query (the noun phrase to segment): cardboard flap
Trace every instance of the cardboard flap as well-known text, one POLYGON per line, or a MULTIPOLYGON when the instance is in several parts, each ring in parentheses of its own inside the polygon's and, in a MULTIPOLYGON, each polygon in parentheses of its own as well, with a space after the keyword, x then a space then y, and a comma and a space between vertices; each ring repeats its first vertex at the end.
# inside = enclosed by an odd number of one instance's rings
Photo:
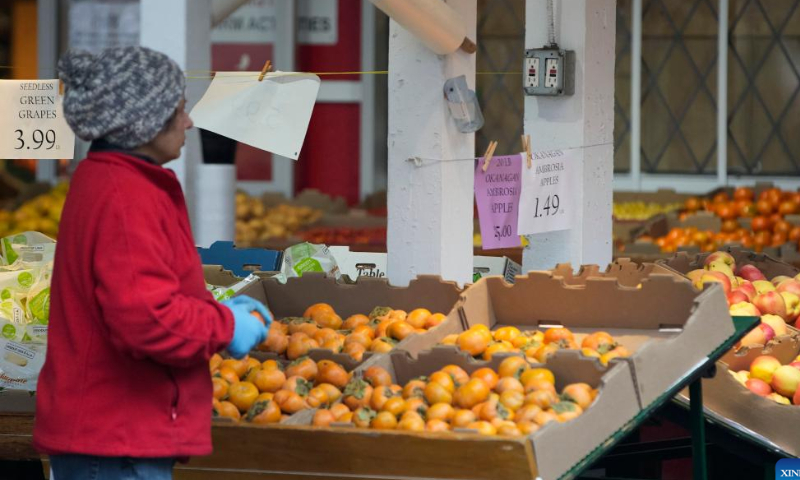
POLYGON ((634 418, 640 412, 629 364, 620 362, 602 376, 593 363, 580 358, 577 352, 565 352, 573 355, 563 355, 560 362, 548 362, 547 367, 553 370, 557 378, 562 377, 570 383, 583 381, 578 378, 595 378, 600 391, 592 405, 577 419, 564 423, 550 423, 529 437, 534 451, 540 478, 550 480, 559 478, 577 463, 601 445, 634 418))
POLYGON ((242 280, 242 278, 238 277, 228 270, 226 270, 220 265, 203 265, 204 278, 206 283, 215 287, 229 287, 242 280))
POLYGON ((726 364, 734 371, 748 370, 753 361, 758 357, 762 355, 770 355, 775 357, 784 365, 791 363, 800 353, 800 339, 795 329, 792 329, 792 335, 788 335, 780 337, 772 341, 765 348, 745 348, 738 350, 731 350, 724 355, 719 362, 726 364))

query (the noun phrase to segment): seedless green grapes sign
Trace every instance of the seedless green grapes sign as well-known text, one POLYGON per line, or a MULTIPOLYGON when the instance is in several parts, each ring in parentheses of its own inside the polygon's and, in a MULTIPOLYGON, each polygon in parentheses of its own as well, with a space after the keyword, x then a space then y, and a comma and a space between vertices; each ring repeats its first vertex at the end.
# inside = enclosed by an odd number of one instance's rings
POLYGON ((74 135, 64 119, 59 92, 59 80, 5 80, 0 82, 0 158, 11 159, 72 159, 74 152, 74 135))
POLYGON ((576 210, 581 197, 580 186, 580 157, 577 149, 533 152, 532 168, 523 168, 519 220, 519 234, 524 235, 571 229, 573 227, 576 210))

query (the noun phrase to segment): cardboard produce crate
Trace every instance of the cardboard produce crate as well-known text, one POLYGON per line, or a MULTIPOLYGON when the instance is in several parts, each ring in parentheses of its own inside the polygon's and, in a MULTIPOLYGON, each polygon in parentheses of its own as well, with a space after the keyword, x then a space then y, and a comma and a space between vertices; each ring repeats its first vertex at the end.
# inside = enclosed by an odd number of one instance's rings
POLYGON ((459 333, 477 324, 487 325, 492 330, 505 326, 514 326, 524 330, 535 330, 558 326, 570 328, 579 344, 586 335, 598 331, 606 331, 633 353, 627 360, 631 364, 642 408, 646 408, 668 390, 676 386, 688 371, 707 360, 707 356, 735 333, 722 287, 713 285, 700 292, 684 279, 671 274, 653 273, 641 279, 641 286, 623 286, 614 276, 598 277, 588 275, 578 284, 569 285, 562 277, 550 272, 532 272, 525 276, 519 276, 513 286, 496 277, 483 279, 466 291, 456 307, 445 322, 427 336, 408 339, 403 349, 417 355, 450 334, 459 333))
POLYGON ((224 267, 220 265, 203 265, 204 279, 206 283, 215 287, 229 287, 239 282, 244 279, 235 275, 234 275, 232 271, 224 269, 224 267))
MULTIPOLYGON (((289 465, 283 458, 269 468, 305 475, 321 474, 338 478, 384 476, 396 478, 477 479, 533 479, 556 480, 594 450, 602 445, 639 413, 633 377, 628 362, 619 362, 607 370, 591 359, 580 357, 577 353, 564 351, 555 356, 546 366, 554 373, 558 390, 571 383, 584 382, 600 390, 593 404, 580 417, 562 424, 552 422, 530 436, 517 439, 481 436, 470 433, 417 433, 360 429, 353 427, 313 428, 298 426, 295 431, 279 428, 261 429, 261 435, 282 435, 286 443, 294 443, 295 436, 307 439, 305 461, 289 465)), ((354 376, 374 365, 383 367, 392 375, 394 382, 402 386, 413 378, 430 374, 450 364, 458 365, 469 373, 486 366, 496 369, 503 359, 499 356, 491 362, 478 362, 463 353, 446 348, 437 348, 413 359, 407 353, 398 351, 374 357, 356 370, 354 376)), ((253 434, 251 441, 263 444, 264 439, 253 434)))
MULTIPOLYGON (((351 284, 346 284, 327 277, 321 273, 307 273, 301 277, 289 278, 285 284, 281 283, 275 278, 266 278, 245 287, 239 294, 248 295, 266 304, 276 319, 302 316, 306 308, 316 303, 329 303, 343 319, 355 314, 368 315, 375 307, 384 306, 409 312, 417 308, 425 308, 434 313, 448 314, 459 299, 462 290, 453 282, 442 281, 438 276, 424 275, 412 280, 407 287, 394 287, 384 278, 375 278, 363 277, 351 284)), ((352 368, 361 362, 356 362, 346 354, 334 354, 328 350, 320 349, 312 349, 309 355, 314 360, 328 359, 336 361, 346 368, 352 368)), ((436 327, 423 335, 413 335, 397 345, 399 346, 415 337, 425 337, 441 327, 436 327)), ((362 360, 367 360, 373 354, 366 352, 362 360)))
MULTIPOLYGON (((709 379, 703 379, 703 404, 707 414, 725 426, 744 434, 771 448, 778 449, 794 457, 800 456, 800 439, 796 428, 800 425, 800 408, 794 405, 780 405, 770 399, 759 396, 751 392, 732 377, 729 372, 734 371, 747 370, 754 359, 763 354, 773 355, 783 364, 787 364, 800 354, 800 338, 787 338, 771 343, 768 349, 753 348, 746 351, 735 353, 731 351, 718 362, 716 377, 709 379)), ((681 392, 682 401, 687 404, 690 397, 687 389, 681 392)))

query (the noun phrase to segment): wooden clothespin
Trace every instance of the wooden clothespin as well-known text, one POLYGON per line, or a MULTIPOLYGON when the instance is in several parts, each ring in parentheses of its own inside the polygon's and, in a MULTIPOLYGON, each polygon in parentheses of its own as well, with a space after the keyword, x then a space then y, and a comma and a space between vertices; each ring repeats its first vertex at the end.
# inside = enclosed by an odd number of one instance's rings
POLYGON ((484 155, 485 159, 484 163, 482 167, 483 172, 486 172, 490 164, 490 162, 498 145, 498 141, 491 141, 484 155))
POLYGON ((531 144, 530 135, 522 135, 521 138, 523 149, 526 153, 527 167, 529 170, 532 166, 532 161, 531 144))
POLYGON ((259 82, 263 81, 264 78, 266 74, 270 71, 272 67, 271 62, 270 60, 267 60, 264 65, 262 69, 258 78, 259 82))

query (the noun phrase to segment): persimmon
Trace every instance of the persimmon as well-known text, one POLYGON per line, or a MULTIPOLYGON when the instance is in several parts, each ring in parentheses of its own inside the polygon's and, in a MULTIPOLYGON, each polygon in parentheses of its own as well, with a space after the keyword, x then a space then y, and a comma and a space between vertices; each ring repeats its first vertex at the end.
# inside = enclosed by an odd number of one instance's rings
POLYGON ((509 377, 520 378, 520 376, 529 366, 528 362, 523 357, 510 357, 503 360, 498 368, 498 374, 500 378, 509 377))
POLYGON ((608 333, 603 331, 599 331, 590 334, 585 337, 581 343, 581 348, 586 348, 600 352, 605 353, 616 347, 616 343, 613 337, 608 333))
POLYGON ((431 432, 446 432, 450 430, 450 425, 444 421, 437 419, 429 419, 425 426, 425 430, 431 432))
POLYGON ((549 369, 543 368, 534 368, 527 370, 520 375, 520 381, 525 387, 530 381, 540 379, 545 380, 554 385, 555 383, 555 377, 553 373, 549 369))
POLYGON ((434 328, 443 323, 446 318, 445 314, 436 313, 431 315, 426 319, 425 328, 430 329, 434 328))
POLYGON ((251 407, 259 393, 257 387, 251 383, 247 382, 240 382, 231 385, 228 390, 228 398, 230 402, 238 408, 240 412, 246 412, 251 407))
POLYGON ((447 422, 453 419, 456 411, 452 405, 447 403, 437 403, 428 408, 427 414, 427 418, 430 420, 435 419, 442 420, 447 422))
POLYGON ((405 406, 406 411, 415 412, 423 416, 427 415, 428 407, 424 399, 419 397, 413 397, 405 400, 406 408, 405 406))
POLYGON ((254 424, 272 424, 280 422, 282 413, 278 405, 273 401, 267 401, 265 402, 256 402, 249 408, 245 416, 245 420, 254 424))
POLYGON ((534 433, 540 429, 539 425, 532 421, 517 421, 516 424, 522 435, 530 435, 534 433))
POLYGON ((380 410, 382 412, 388 412, 397 417, 398 417, 407 411, 407 406, 406 402, 403 398, 399 397, 391 397, 386 400, 383 404, 380 410))
POLYGON ((456 387, 455 382, 452 376, 446 372, 440 370, 440 371, 435 372, 429 377, 429 381, 441 384, 448 392, 453 393, 456 387))
POLYGON ((255 372, 253 380, 253 384, 257 387, 260 392, 276 393, 285 383, 287 378, 284 372, 276 369, 268 370, 261 369, 255 372))
POLYGON ((516 378, 507 376, 500 378, 497 385, 494 390, 499 394, 501 394, 507 391, 517 391, 521 393, 524 392, 524 387, 520 381, 516 378))
POLYGON ((490 394, 490 390, 487 384, 482 380, 478 378, 472 378, 471 380, 457 389, 456 394, 457 405, 462 408, 469 409, 486 400, 490 394))
POLYGON ((314 381, 316 378, 319 370, 316 362, 307 357, 300 357, 288 365, 285 373, 287 377, 299 376, 309 381, 314 381))
POLYGON ((393 430, 397 428, 398 422, 396 416, 389 412, 383 411, 375 416, 370 423, 370 427, 377 430, 393 430))
POLYGON ((225 380, 230 384, 240 383, 240 378, 236 373, 231 367, 223 366, 217 371, 216 375, 225 380))
POLYGON ((477 378, 485 382, 486 386, 491 390, 495 388, 499 380, 498 374, 493 370, 489 368, 484 367, 477 370, 471 375, 471 378, 477 378))
POLYGON ((343 324, 343 320, 340 316, 333 312, 320 312, 315 314, 312 318, 317 325, 322 328, 329 328, 335 330, 337 330, 341 328, 343 324))
POLYGON ((419 416, 409 416, 400 420, 400 421, 397 425, 397 430, 406 431, 413 431, 420 432, 425 430, 426 425, 424 420, 419 416))
MULTIPOLYGON (((374 387, 370 402, 370 407, 375 410, 378 411, 382 410, 387 401, 392 398, 399 396, 389 386, 385 386, 381 385, 381 386, 374 387)), ((405 401, 404 400, 401 396, 401 400, 405 401)))
POLYGON ((424 391, 424 397, 428 402, 429 404, 444 403, 452 404, 453 400, 453 394, 446 387, 439 383, 431 381, 427 384, 424 391))
POLYGON ((329 410, 325 409, 321 409, 316 411, 313 418, 312 425, 318 427, 328 427, 337 420, 333 413, 329 410))
POLYGON ((456 411, 451 422, 452 426, 456 428, 466 428, 468 425, 477 420, 475 413, 468 409, 461 409, 456 411))
POLYGON ((223 357, 220 354, 216 353, 214 354, 213 354, 209 361, 209 368, 211 372, 213 372, 218 369, 221 365, 223 361, 223 357))
POLYGON ((330 409, 330 411, 334 416, 336 420, 340 419, 342 416, 348 413, 351 413, 350 409, 345 405, 340 403, 340 404, 333 405, 330 409))
POLYGON ((365 326, 369 324, 370 319, 366 315, 360 314, 356 314, 347 318, 342 325, 342 329, 349 330, 353 330, 360 326, 365 326))
POLYGON ((479 356, 483 354, 489 346, 491 340, 487 340, 485 335, 476 330, 468 330, 468 331, 461 333, 457 338, 456 342, 459 348, 473 356, 479 356))
POLYGON ((445 337, 441 342, 442 345, 457 345, 457 341, 459 336, 458 334, 450 334, 445 337))
POLYGON ((305 310, 303 317, 310 319, 312 319, 316 314, 324 312, 328 312, 332 313, 335 311, 331 305, 324 303, 318 303, 313 305, 312 305, 305 310))
POLYGON ((574 341, 574 336, 570 330, 566 328, 560 327, 546 329, 544 336, 544 343, 546 344, 555 343, 563 341, 574 341))
POLYGON ((326 327, 325 328, 321 328, 315 332, 312 338, 316 341, 321 345, 325 343, 326 341, 339 338, 342 336, 336 330, 326 327))
POLYGON ((460 367, 456 365, 448 365, 441 369, 441 371, 449 374, 452 378, 454 382, 456 387, 464 384, 468 382, 470 378, 469 374, 465 370, 460 367))
POLYGON ((375 340, 372 343, 369 350, 376 353, 387 353, 393 349, 396 343, 396 341, 390 338, 383 337, 375 340))
POLYGON ((537 390, 527 394, 525 398, 525 405, 533 405, 538 407, 543 410, 545 410, 549 408, 558 401, 558 397, 554 392, 547 390, 537 390))
POLYGON ((326 407, 330 405, 331 401, 325 389, 318 387, 313 387, 309 392, 305 399, 309 407, 314 408, 326 407))
POLYGON ((286 352, 289 343, 289 339, 281 330, 274 328, 270 328, 267 339, 256 348, 261 351, 271 352, 282 355, 286 352))
POLYGON ((585 409, 589 407, 593 401, 592 394, 592 387, 585 383, 574 383, 566 386, 562 391, 562 399, 570 401, 585 409))
POLYGON ((583 409, 578 405, 570 401, 563 401, 554 405, 552 409, 556 414, 556 420, 562 423, 576 418, 583 413, 583 409))
POLYGON ((331 402, 336 402, 342 395, 342 391, 334 385, 326 383, 319 383, 316 388, 322 389, 327 395, 331 402))
POLYGON ((360 379, 350 380, 343 393, 344 402, 352 411, 362 407, 368 407, 373 393, 373 387, 365 381, 360 379))
MULTIPOLYGON (((281 398, 282 401, 279 404, 280 410, 288 414, 293 414, 298 412, 309 408, 309 406, 305 399, 297 393, 293 392, 289 392, 285 398, 281 398)), ((277 395, 273 398, 277 398, 277 395)))
POLYGON ((359 343, 352 343, 344 345, 342 352, 347 355, 351 358, 357 361, 362 361, 363 357, 367 350, 365 346, 359 343))
POLYGON ((373 387, 384 386, 388 386, 392 385, 392 378, 390 374, 384 368, 377 366, 372 366, 367 369, 364 373, 364 380, 371 384, 373 387))
POLYGON ((478 421, 469 424, 465 427, 472 430, 476 430, 478 434, 488 436, 492 436, 497 434, 497 430, 491 423, 484 421, 478 421))
POLYGON ((400 320, 398 320, 393 322, 388 326, 387 331, 388 336, 396 340, 401 341, 408 337, 416 332, 415 328, 407 322, 400 320))
POLYGON ((544 426, 546 424, 550 422, 554 422, 558 421, 558 415, 552 410, 541 410, 536 416, 535 422, 540 426, 544 426))
POLYGON ((427 385, 425 381, 419 379, 415 379, 408 382, 403 388, 402 394, 403 398, 407 399, 415 397, 424 397, 424 392, 427 385))
POLYGON ((318 372, 316 376, 317 381, 323 383, 328 383, 340 389, 345 387, 349 381, 350 376, 342 366, 330 360, 322 360, 317 364, 318 372))
POLYGON ((220 365, 220 370, 228 368, 234 371, 236 375, 239 379, 243 378, 248 370, 249 365, 247 360, 248 356, 240 360, 232 359, 224 359, 220 365))
POLYGON ((487 347, 483 354, 481 358, 487 361, 491 360, 495 354, 502 353, 508 353, 513 352, 514 348, 510 343, 504 342, 498 342, 492 344, 487 347))
POLYGON ((427 319, 433 314, 428 310, 423 308, 419 308, 411 311, 407 316, 405 320, 407 323, 416 329, 419 328, 425 328, 427 319))
POLYGON ((534 422, 537 414, 543 409, 533 404, 524 405, 515 411, 515 421, 519 422, 522 421, 527 421, 534 422))
POLYGON ((282 385, 280 390, 287 391, 298 394, 302 396, 306 396, 312 387, 312 385, 309 381, 302 377, 298 376, 292 376, 287 378, 286 382, 282 385))
POLYGON ((514 390, 507 390, 501 394, 499 400, 502 405, 512 411, 515 412, 523 406, 525 397, 524 393, 514 390))
POLYGON ((232 403, 228 401, 220 401, 217 412, 220 417, 230 418, 237 421, 240 420, 241 416, 239 409, 232 403))
POLYGON ((222 400, 226 398, 228 394, 229 384, 226 380, 220 377, 213 377, 212 380, 213 394, 213 398, 218 400, 222 400))

